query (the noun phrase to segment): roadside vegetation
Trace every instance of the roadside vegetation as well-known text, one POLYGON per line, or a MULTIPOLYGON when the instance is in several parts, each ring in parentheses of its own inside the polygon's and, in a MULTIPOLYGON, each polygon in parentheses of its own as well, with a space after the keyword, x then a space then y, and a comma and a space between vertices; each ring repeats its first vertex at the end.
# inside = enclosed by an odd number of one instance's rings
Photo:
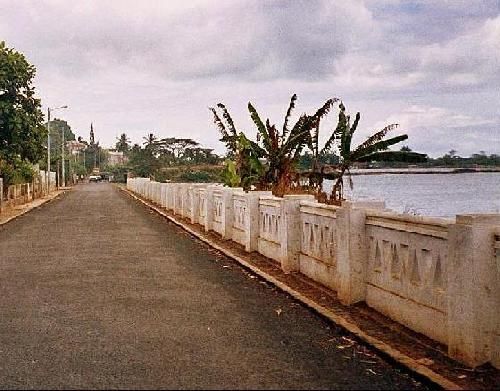
POLYGON ((43 117, 40 100, 36 97, 33 82, 36 72, 35 67, 29 63, 22 54, 6 46, 5 42, 0 41, 0 176, 4 178, 4 186, 11 184, 31 181, 35 172, 33 165, 37 163, 44 155, 44 141, 46 137, 46 130, 43 124, 43 117))
POLYGON ((332 130, 324 146, 319 148, 320 123, 330 112, 339 99, 335 98, 329 99, 313 114, 301 114, 295 124, 289 125, 298 96, 292 95, 282 127, 271 124, 270 120, 263 121, 253 104, 249 102, 248 111, 257 131, 256 141, 252 141, 245 132, 237 130, 233 120, 224 104, 218 103, 217 108, 210 108, 214 117, 214 121, 228 150, 224 173, 225 184, 231 186, 241 186, 245 189, 270 190, 277 196, 293 193, 312 193, 322 202, 337 204, 343 199, 344 178, 348 176, 350 185, 349 171, 355 163, 390 160, 405 161, 426 161, 425 155, 409 151, 390 151, 389 147, 407 139, 407 135, 401 135, 390 138, 385 136, 398 125, 389 125, 373 134, 364 142, 356 147, 352 147, 352 139, 361 117, 358 112, 352 122, 343 103, 339 103, 339 113, 337 126, 332 130), (323 183, 325 179, 334 180, 333 191, 327 195, 323 190, 323 183))
POLYGON ((223 168, 220 157, 213 153, 212 149, 201 147, 197 141, 187 138, 160 138, 151 133, 144 137, 142 145, 136 144, 131 144, 127 135, 123 132, 117 139, 115 150, 123 153, 125 158, 125 164, 105 167, 118 181, 124 181, 128 172, 135 176, 151 177, 158 181, 201 182, 220 182, 223 168))

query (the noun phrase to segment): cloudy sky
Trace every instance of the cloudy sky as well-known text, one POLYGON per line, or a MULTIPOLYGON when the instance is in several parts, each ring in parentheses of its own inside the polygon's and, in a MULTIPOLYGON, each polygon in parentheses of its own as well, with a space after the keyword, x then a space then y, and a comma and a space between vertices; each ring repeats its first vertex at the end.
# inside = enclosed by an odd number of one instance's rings
MULTIPOLYGON (((350 112, 360 111, 362 116, 358 139, 390 123, 399 123, 402 131, 409 134, 409 147, 436 157, 454 148, 462 157, 483 150, 487 153, 500 153, 500 0, 427 0, 409 1, 387 0, 185 0, 181 1, 91 0, 72 2, 64 0, 0 0, 0 39, 21 52, 37 67, 36 88, 45 108, 68 104, 70 108, 56 115, 68 121, 76 133, 87 139, 91 120, 101 145, 112 146, 120 133, 125 132, 133 142, 142 142, 142 137, 151 131, 161 137, 191 137, 218 151, 224 151, 207 108, 223 101, 228 106, 239 128, 252 134, 256 133, 245 108, 250 100, 264 117, 281 125, 291 94, 298 93, 297 114, 313 111, 330 97, 340 97, 350 112)), ((321 126, 324 138, 336 121, 336 112, 321 126)))

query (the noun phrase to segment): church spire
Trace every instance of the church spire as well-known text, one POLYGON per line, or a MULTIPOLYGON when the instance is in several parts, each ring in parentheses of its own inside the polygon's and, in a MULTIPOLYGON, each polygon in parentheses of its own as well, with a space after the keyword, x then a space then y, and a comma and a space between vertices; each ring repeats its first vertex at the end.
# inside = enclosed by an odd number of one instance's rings
POLYGON ((90 145, 94 145, 95 143, 93 127, 93 125, 91 121, 90 134, 90 145))

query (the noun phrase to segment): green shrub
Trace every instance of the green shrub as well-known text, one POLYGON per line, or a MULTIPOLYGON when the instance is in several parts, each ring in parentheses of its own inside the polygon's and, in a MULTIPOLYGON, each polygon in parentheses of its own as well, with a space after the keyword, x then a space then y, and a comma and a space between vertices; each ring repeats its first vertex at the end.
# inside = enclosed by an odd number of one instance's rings
POLYGON ((31 182, 36 174, 31 164, 25 160, 18 158, 12 162, 8 162, 0 159, 0 177, 2 177, 4 181, 4 186, 23 183, 31 182))

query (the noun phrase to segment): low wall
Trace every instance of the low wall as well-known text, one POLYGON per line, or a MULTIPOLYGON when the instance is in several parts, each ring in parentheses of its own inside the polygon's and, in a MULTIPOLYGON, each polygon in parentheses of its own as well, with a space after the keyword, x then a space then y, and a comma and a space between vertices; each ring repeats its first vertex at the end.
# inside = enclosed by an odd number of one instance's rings
POLYGON ((347 305, 362 302, 411 329, 448 346, 450 356, 473 367, 488 362, 499 368, 500 248, 500 215, 460 215, 451 220, 400 214, 384 209, 384 204, 379 202, 344 202, 341 207, 319 204, 310 195, 275 197, 269 192, 248 192, 215 184, 156 183, 146 178, 129 178, 127 182, 128 189, 183 217, 243 246, 247 252, 256 251, 279 264, 284 272, 299 272, 335 291, 343 304, 347 305))
MULTIPOLYGON (((500 281, 500 228, 498 228, 495 233, 494 242, 494 246, 495 256, 497 268, 496 281, 497 281, 496 288, 496 293, 494 292, 496 299, 496 306, 495 306, 497 313, 500 306, 500 295, 498 281, 500 281)), ((492 346, 493 344, 492 358, 491 356, 492 363, 496 368, 500 368, 500 322, 497 318, 496 324, 496 328, 494 332, 492 346)))
POLYGON ((437 221, 427 218, 420 218, 377 211, 368 211, 366 215, 366 230, 368 250, 368 260, 365 280, 367 285, 366 300, 367 304, 401 323, 442 343, 448 343, 448 329, 435 325, 446 325, 447 311, 446 295, 447 285, 445 272, 448 268, 448 224, 443 221, 437 221))
POLYGON ((258 246, 257 248, 258 252, 265 256, 278 262, 281 262, 282 241, 283 229, 283 199, 269 195, 261 196, 258 204, 259 210, 259 223, 258 246))
POLYGON ((47 173, 41 170, 38 175, 29 183, 10 185, 4 189, 4 185, 3 178, 0 178, 0 213, 10 208, 27 203, 44 196, 51 192, 56 190, 55 172, 51 172, 51 178, 50 189, 47 189, 47 173))
POLYGON ((301 231, 299 267, 300 272, 328 287, 336 291, 338 290, 337 268, 336 261, 336 247, 338 242, 337 233, 337 223, 336 212, 339 207, 315 203, 315 202, 304 201, 300 203, 300 227, 301 231))

